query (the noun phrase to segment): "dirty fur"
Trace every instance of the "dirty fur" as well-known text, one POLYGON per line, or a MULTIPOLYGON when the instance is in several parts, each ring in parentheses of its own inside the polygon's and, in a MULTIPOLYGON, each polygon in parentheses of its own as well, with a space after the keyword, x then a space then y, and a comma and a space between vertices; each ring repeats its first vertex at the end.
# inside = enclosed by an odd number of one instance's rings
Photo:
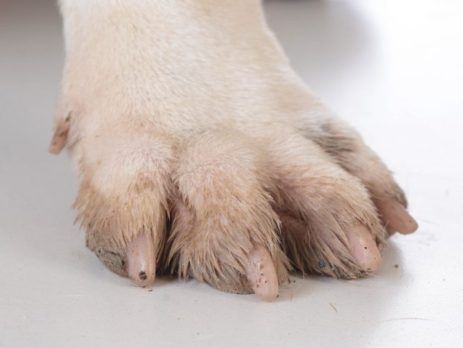
POLYGON ((178 167, 174 176, 179 195, 176 201, 172 232, 170 236, 168 263, 173 271, 177 271, 182 277, 189 276, 214 285, 220 289, 232 292, 249 292, 250 288, 244 275, 250 253, 254 246, 261 246, 269 251, 281 282, 285 282, 288 278, 287 272, 288 262, 280 247, 280 239, 278 232, 280 222, 271 205, 272 197, 266 189, 264 164, 259 149, 243 135, 236 132, 222 130, 203 134, 189 141, 179 159, 178 167))
POLYGON ((348 246, 347 234, 359 226, 365 226, 378 245, 384 245, 387 235, 374 202, 393 201, 406 205, 405 196, 386 167, 354 130, 340 121, 313 95, 292 70, 285 55, 266 24, 260 2, 256 0, 115 1, 60 0, 66 41, 66 57, 61 96, 55 119, 55 132, 50 151, 57 154, 64 146, 69 150, 80 179, 80 188, 75 204, 77 219, 87 234, 87 245, 114 272, 126 276, 126 245, 140 233, 148 234, 155 246, 159 270, 206 282, 221 290, 238 293, 252 292, 245 274, 250 251, 256 247, 263 247, 270 253, 280 284, 285 283, 291 270, 351 279, 370 273, 356 262, 348 246))

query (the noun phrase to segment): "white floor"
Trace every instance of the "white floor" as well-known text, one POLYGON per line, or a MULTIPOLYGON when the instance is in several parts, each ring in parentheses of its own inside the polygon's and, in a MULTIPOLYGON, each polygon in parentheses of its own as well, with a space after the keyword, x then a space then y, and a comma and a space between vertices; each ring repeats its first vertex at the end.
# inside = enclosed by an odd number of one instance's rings
POLYGON ((358 281, 340 281, 316 277, 307 279, 293 278, 294 282, 283 289, 280 300, 275 304, 260 303, 255 297, 225 294, 198 283, 161 280, 152 292, 135 288, 127 281, 108 272, 84 246, 83 233, 73 226, 72 202, 76 184, 66 156, 52 157, 47 154, 54 103, 58 90, 63 57, 59 17, 52 0, 0 0, 0 347, 378 347, 458 347, 463 339, 463 182, 463 87, 463 6, 458 0, 275 1, 266 2, 270 23, 281 39, 296 68, 319 95, 335 110, 358 127, 368 141, 384 158, 408 193, 413 212, 421 226, 417 234, 408 237, 394 236, 384 256, 384 266, 374 278, 358 281))

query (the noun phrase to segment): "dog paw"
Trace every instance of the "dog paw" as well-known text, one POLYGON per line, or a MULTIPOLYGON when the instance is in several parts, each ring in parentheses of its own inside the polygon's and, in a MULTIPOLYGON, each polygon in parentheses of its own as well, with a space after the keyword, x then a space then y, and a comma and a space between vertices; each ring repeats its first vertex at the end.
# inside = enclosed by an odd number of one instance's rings
POLYGON ((78 221, 86 231, 88 246, 108 268, 143 287, 152 285, 157 273, 172 272, 182 278, 195 278, 226 292, 254 293, 264 300, 274 300, 291 270, 351 279, 365 276, 377 270, 381 263, 381 250, 389 235, 395 232, 406 234, 417 230, 417 224, 408 212, 405 196, 384 164, 351 128, 330 115, 295 76, 278 46, 260 19, 258 2, 230 2, 215 17, 193 2, 174 2, 185 21, 180 29, 166 6, 151 2, 130 5, 115 3, 75 17, 76 6, 63 6, 62 11, 73 19, 67 23, 76 30, 68 30, 69 40, 62 96, 58 109, 50 152, 58 153, 65 147, 69 149, 81 180, 75 205, 78 221), (237 17, 249 16, 237 26, 230 11, 236 11, 237 17), (159 38, 160 29, 169 34, 169 41, 159 38), (188 11, 182 6, 194 6, 195 12, 188 11), (85 36, 78 29, 86 27, 85 36))

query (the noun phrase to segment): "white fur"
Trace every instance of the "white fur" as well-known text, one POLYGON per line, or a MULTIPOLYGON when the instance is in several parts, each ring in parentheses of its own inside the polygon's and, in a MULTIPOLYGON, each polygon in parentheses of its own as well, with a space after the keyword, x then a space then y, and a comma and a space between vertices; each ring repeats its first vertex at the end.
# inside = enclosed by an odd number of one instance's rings
POLYGON ((176 213, 166 255, 180 274, 207 281, 224 290, 242 292, 254 287, 241 283, 252 248, 265 247, 275 266, 271 273, 281 282, 285 280, 288 264, 284 253, 291 257, 294 265, 299 269, 352 278, 373 270, 379 262, 376 243, 384 240, 385 232, 370 198, 394 203, 389 211, 404 212, 405 199, 386 168, 351 129, 333 118, 295 74, 265 21, 260 0, 61 0, 66 42, 66 60, 61 97, 56 117, 56 130, 52 150, 57 153, 66 143, 78 167, 82 183, 76 204, 79 216, 88 233, 88 245, 116 272, 121 273, 119 255, 125 255, 127 243, 142 233, 147 233, 140 240, 152 240, 159 252, 163 247, 165 217, 170 204, 176 213), (285 251, 276 232, 281 221, 286 234, 285 251), (365 253, 360 264, 355 254, 356 249, 365 253), (321 261, 330 263, 330 267, 319 266, 321 261), (360 245, 347 246, 349 240, 360 245), (365 252, 364 243, 373 251, 365 252))

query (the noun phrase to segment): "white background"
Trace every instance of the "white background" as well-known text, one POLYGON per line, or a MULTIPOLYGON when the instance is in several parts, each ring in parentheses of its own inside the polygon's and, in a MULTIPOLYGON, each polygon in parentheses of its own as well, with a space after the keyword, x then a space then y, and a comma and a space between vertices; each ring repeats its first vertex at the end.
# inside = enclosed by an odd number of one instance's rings
POLYGON ((199 283, 160 279, 152 292, 139 289, 105 269, 93 254, 85 249, 83 232, 74 226, 71 206, 76 189, 76 183, 67 156, 53 157, 46 153, 51 134, 52 115, 58 90, 63 58, 60 20, 53 0, 0 0, 0 347, 351 347, 458 347, 463 337, 463 217, 463 134, 463 4, 459 0, 275 1, 266 2, 270 23, 285 47, 296 69, 313 89, 338 113, 355 125, 395 172, 398 180, 408 193, 412 212, 420 223, 420 230, 413 236, 394 236, 384 254, 384 266, 374 278, 358 281, 340 281, 319 277, 293 278, 294 283, 284 287, 278 303, 260 303, 255 297, 224 294, 199 283))

